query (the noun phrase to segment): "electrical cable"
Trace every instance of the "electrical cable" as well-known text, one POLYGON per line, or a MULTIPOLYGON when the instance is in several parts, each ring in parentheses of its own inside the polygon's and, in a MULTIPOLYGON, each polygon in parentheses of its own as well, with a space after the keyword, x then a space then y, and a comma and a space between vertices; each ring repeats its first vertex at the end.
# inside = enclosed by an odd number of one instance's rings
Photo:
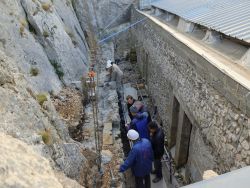
POLYGON ((99 41, 98 40, 98 44, 100 44, 113 37, 125 31, 126 31, 132 27, 146 20, 148 18, 146 17, 142 19, 138 21, 137 21, 134 23, 126 27, 122 30, 114 33, 110 35, 109 36, 104 38, 99 41))
POLYGON ((117 19, 121 17, 125 12, 126 11, 129 9, 129 8, 136 0, 132 1, 124 10, 124 11, 121 11, 123 12, 114 19, 106 26, 104 27, 103 31, 102 31, 98 34, 102 34, 100 33, 103 32, 108 28, 114 23, 116 23, 114 22, 118 20, 117 19))

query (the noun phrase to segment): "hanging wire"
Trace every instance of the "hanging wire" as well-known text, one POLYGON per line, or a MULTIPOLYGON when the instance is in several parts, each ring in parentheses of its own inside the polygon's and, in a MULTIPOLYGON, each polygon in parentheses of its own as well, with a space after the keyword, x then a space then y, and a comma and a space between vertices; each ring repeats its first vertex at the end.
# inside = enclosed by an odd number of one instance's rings
POLYGON ((106 28, 107 29, 114 23, 125 13, 126 13, 129 8, 136 0, 132 1, 121 13, 122 14, 120 14, 114 19, 106 26, 104 27, 103 31, 99 32, 99 35, 104 32, 105 32, 106 28))
POLYGON ((98 44, 100 44, 106 41, 111 38, 112 38, 117 35, 128 30, 132 27, 146 20, 148 18, 146 17, 142 19, 132 24, 131 24, 120 31, 114 33, 109 36, 104 38, 99 41, 98 40, 98 44))

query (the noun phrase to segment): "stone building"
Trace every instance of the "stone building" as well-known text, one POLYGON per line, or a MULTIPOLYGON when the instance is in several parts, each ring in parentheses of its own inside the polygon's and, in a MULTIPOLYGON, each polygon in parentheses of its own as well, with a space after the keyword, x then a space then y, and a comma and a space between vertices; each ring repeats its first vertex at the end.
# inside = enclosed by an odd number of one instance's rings
MULTIPOLYGON (((249 139, 250 135, 250 97, 249 93, 250 87, 249 70, 248 66, 249 44, 248 38, 240 38, 245 32, 240 33, 243 29, 233 25, 236 21, 228 15, 230 6, 243 14, 245 10, 243 5, 248 3, 241 0, 242 6, 236 6, 232 3, 221 10, 224 18, 228 18, 227 23, 231 21, 231 28, 239 31, 239 35, 231 37, 226 33, 210 30, 205 26, 182 18, 181 12, 190 13, 199 13, 201 17, 208 13, 202 11, 204 7, 217 7, 216 3, 208 1, 207 3, 193 5, 179 6, 185 1, 179 1, 171 7, 166 4, 174 1, 159 1, 153 4, 151 11, 133 9, 131 15, 131 24, 146 18, 142 23, 136 25, 131 31, 131 38, 136 49, 138 65, 147 85, 150 94, 159 110, 160 117, 167 135, 167 147, 172 152, 177 168, 184 167, 185 171, 185 178, 187 182, 194 182, 202 180, 203 173, 207 170, 212 170, 220 174, 249 165, 250 161, 249 139), (171 11, 176 11, 174 15, 171 11)), ((217 14, 219 19, 218 8, 210 14, 217 14)), ((244 21, 239 18, 238 23, 244 21)), ((214 19, 214 23, 221 21, 214 19)))

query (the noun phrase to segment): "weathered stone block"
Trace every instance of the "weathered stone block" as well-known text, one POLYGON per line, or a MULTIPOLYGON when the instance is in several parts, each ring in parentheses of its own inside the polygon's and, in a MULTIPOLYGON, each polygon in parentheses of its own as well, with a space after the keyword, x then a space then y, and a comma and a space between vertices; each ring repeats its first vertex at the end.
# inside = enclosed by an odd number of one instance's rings
POLYGON ((112 123, 106 123, 104 124, 103 133, 103 145, 112 145, 113 143, 112 127, 112 123))

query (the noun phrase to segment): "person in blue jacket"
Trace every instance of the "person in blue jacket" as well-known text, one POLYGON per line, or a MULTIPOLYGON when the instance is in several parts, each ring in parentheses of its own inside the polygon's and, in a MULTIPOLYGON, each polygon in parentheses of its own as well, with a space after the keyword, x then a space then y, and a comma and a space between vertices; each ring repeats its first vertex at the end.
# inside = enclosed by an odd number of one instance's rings
POLYGON ((153 156, 153 152, 151 144, 149 140, 142 138, 140 138, 138 132, 132 129, 128 131, 127 135, 128 139, 132 140, 134 145, 133 146, 127 158, 124 163, 120 166, 119 172, 123 172, 130 168, 131 168, 134 175, 135 176, 136 188, 150 188, 151 185, 150 180, 150 173, 152 169, 153 156))
POLYGON ((148 116, 143 114, 145 114, 145 112, 139 112, 137 108, 134 105, 130 107, 130 111, 134 117, 130 124, 128 129, 132 129, 136 130, 139 134, 140 138, 144 138, 149 139, 150 137, 149 131, 147 125, 149 123, 148 120, 148 116))
POLYGON ((146 105, 144 104, 140 101, 135 101, 132 106, 136 108, 139 113, 140 111, 140 114, 136 114, 136 117, 145 116, 148 118, 148 122, 152 121, 151 120, 151 117, 146 105))

